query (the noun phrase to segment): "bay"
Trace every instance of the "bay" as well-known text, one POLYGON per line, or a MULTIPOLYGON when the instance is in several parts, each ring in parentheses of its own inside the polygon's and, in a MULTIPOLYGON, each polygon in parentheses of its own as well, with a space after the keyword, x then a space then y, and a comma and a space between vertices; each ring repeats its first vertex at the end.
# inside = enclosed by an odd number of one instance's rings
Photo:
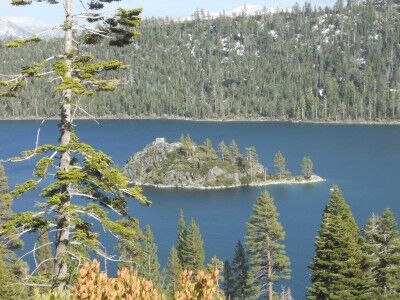
MULTIPOLYGON (((400 216, 400 193, 399 189, 400 167, 400 126, 338 125, 248 122, 196 122, 153 120, 100 121, 99 125, 90 121, 78 121, 77 131, 82 140, 111 155, 118 166, 122 166, 134 151, 138 151, 158 137, 164 137, 169 141, 177 140, 183 134, 190 134, 195 141, 200 143, 208 137, 217 145, 222 139, 229 143, 234 138, 242 150, 251 145, 255 146, 262 162, 271 172, 273 156, 278 151, 282 151, 286 156, 289 169, 296 174, 300 173, 300 163, 303 156, 308 155, 313 159, 316 173, 325 178, 326 182, 310 185, 286 185, 270 186, 266 188, 274 198, 280 214, 280 220, 287 234, 285 244, 292 263, 292 279, 284 284, 292 288, 295 299, 304 299, 309 281, 308 267, 314 252, 313 242, 319 227, 324 206, 328 202, 330 186, 337 184, 341 187, 359 225, 363 226, 372 213, 381 214, 386 207, 392 208, 398 220, 400 216)), ((131 202, 129 206, 130 214, 139 219, 142 226, 151 224, 159 250, 160 263, 165 266, 170 248, 175 242, 179 210, 183 208, 188 223, 192 217, 199 223, 204 237, 207 259, 215 255, 223 260, 232 258, 236 240, 243 240, 246 228, 245 224, 251 213, 252 205, 263 188, 230 189, 217 191, 194 191, 145 189, 146 195, 154 202, 151 208, 143 207, 131 202)), ((34 148, 39 121, 0 121, 0 158, 14 156, 23 150, 34 148)), ((5 165, 11 186, 30 177, 33 169, 32 161, 5 165)), ((48 120, 43 126, 40 136, 40 143, 57 143, 57 122, 48 120)), ((33 208, 35 200, 39 200, 37 193, 30 193, 14 203, 15 210, 20 211, 33 208)), ((104 237, 103 242, 111 253, 115 241, 109 237, 104 237)), ((28 237, 26 245, 30 245, 34 237, 28 237)), ((115 266, 109 266, 111 272, 115 272, 115 266)))

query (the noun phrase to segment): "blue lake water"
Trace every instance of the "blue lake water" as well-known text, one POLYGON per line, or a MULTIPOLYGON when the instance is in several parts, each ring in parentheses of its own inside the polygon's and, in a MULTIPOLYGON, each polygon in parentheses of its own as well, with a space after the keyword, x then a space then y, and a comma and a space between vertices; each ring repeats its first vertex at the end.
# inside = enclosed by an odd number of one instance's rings
MULTIPOLYGON (((158 137, 165 137, 170 141, 177 140, 183 134, 190 134, 196 142, 201 142, 208 137, 216 144, 223 140, 229 142, 234 138, 242 149, 251 145, 255 146, 262 161, 271 171, 273 156, 279 150, 285 154, 289 169, 296 174, 300 172, 300 162, 303 156, 308 155, 313 159, 316 173, 326 178, 326 182, 313 185, 272 186, 267 188, 273 197, 280 213, 280 220, 287 234, 285 244, 292 263, 292 279, 286 284, 292 288, 295 299, 304 299, 309 279, 308 267, 314 252, 313 242, 320 224, 323 209, 328 200, 330 187, 335 183, 341 187, 359 225, 363 226, 372 213, 382 213, 385 208, 391 207, 399 221, 400 214, 400 126, 331 125, 244 122, 226 123, 170 121, 154 120, 129 121, 101 121, 100 126, 90 121, 78 122, 77 130, 82 140, 111 155, 118 165, 122 166, 134 151, 138 151, 158 137)), ((141 225, 151 224, 159 250, 160 263, 165 266, 171 245, 175 244, 178 214, 181 207, 184 211, 188 222, 193 217, 200 225, 205 243, 207 259, 215 255, 222 260, 231 259, 237 240, 243 240, 246 228, 245 224, 251 213, 251 206, 263 188, 243 188, 214 191, 157 190, 145 189, 147 195, 153 202, 151 209, 131 203, 129 213, 140 220, 141 225)), ((39 121, 0 121, 0 158, 14 156, 22 150, 33 148, 39 121)), ((11 185, 22 181, 32 174, 32 163, 24 162, 16 164, 6 164, 6 171, 11 185)), ((57 122, 46 122, 40 136, 40 143, 57 143, 57 122)), ((23 198, 15 201, 14 208, 19 211, 32 208, 38 196, 33 192, 23 198)), ((111 251, 114 241, 106 238, 105 242, 111 251)))

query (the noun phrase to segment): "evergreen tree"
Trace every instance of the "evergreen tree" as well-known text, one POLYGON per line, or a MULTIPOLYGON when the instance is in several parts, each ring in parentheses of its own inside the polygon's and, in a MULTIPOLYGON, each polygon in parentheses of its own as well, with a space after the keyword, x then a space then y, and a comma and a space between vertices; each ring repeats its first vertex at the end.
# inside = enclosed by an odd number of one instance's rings
MULTIPOLYGON (((4 234, 0 234, 0 299, 27 299, 27 288, 22 284, 22 280, 28 276, 28 265, 17 257, 13 250, 20 248, 23 244, 22 239, 17 239, 9 240, 4 234)), ((11 208, 12 201, 2 201, 0 198, 0 226, 9 220, 13 218, 13 212, 11 208)), ((3 166, 0 162, 0 195, 8 192, 8 180, 3 166)))
POLYGON ((205 146, 207 150, 207 154, 209 158, 214 159, 218 158, 217 157, 217 154, 215 150, 211 140, 208 138, 207 137, 204 143, 204 147, 205 146))
POLYGON ((143 234, 139 226, 139 223, 136 219, 130 218, 121 222, 121 225, 125 227, 127 231, 127 235, 123 236, 119 239, 115 248, 120 255, 121 259, 121 262, 119 262, 119 268, 127 268, 132 271, 139 271, 139 267, 138 263, 139 257, 142 253, 143 234))
POLYGON ((4 167, 0 161, 0 194, 3 194, 7 192, 8 188, 8 180, 6 175, 5 174, 4 167))
POLYGON ((286 254, 285 247, 282 243, 285 237, 285 233, 278 219, 279 215, 271 196, 265 191, 259 197, 253 207, 253 213, 247 224, 246 242, 248 247, 248 251, 250 255, 249 261, 250 269, 249 274, 251 287, 255 290, 257 298, 265 293, 269 300, 272 300, 274 295, 273 284, 283 279, 288 279, 290 276, 290 261, 286 254))
POLYGON ((380 264, 378 270, 377 282, 379 286, 383 287, 383 295, 388 299, 396 299, 400 298, 400 235, 395 218, 392 211, 390 209, 386 209, 379 221, 382 241, 382 245, 380 255, 380 264))
MULTIPOLYGON (((1 201, 0 199, 0 224, 11 217, 12 213, 11 208, 11 202, 9 201, 1 201)), ((0 195, 7 193, 8 189, 8 179, 5 173, 3 165, 2 165, 0 161, 0 195)))
POLYGON ((187 235, 187 231, 185 221, 183 210, 181 209, 178 223, 178 227, 177 246, 176 248, 179 260, 181 265, 183 266, 184 258, 183 259, 184 254, 184 251, 185 243, 187 235))
POLYGON ((235 140, 233 139, 229 147, 231 155, 232 163, 237 166, 240 167, 243 165, 243 158, 239 148, 235 140))
POLYGON ((289 174, 289 171, 287 170, 286 163, 286 159, 283 154, 279 151, 278 151, 275 156, 274 161, 274 166, 277 173, 280 179, 281 179, 289 174))
POLYGON ((184 269, 189 269, 195 272, 201 270, 204 266, 205 253, 204 252, 204 244, 200 230, 200 229, 196 222, 193 219, 187 228, 187 232, 182 253, 182 265, 184 269))
POLYGON ((349 207, 345 201, 339 187, 335 186, 331 193, 329 202, 324 211, 321 226, 315 241, 316 252, 311 267, 311 279, 312 285, 309 289, 308 299, 371 299, 371 293, 368 289, 367 275, 363 273, 362 267, 362 254, 358 228, 349 207))
POLYGON ((53 271, 54 265, 54 258, 52 253, 51 242, 50 242, 48 229, 44 228, 40 228, 38 231, 38 237, 37 246, 38 250, 36 252, 36 260, 38 264, 38 268, 37 274, 43 276, 47 276, 47 277, 51 276, 53 271))
POLYGON ((383 299, 396 299, 400 298, 400 235, 395 218, 391 210, 387 208, 381 217, 372 216, 363 230, 364 250, 366 254, 366 264, 372 271, 377 289, 376 294, 383 299))
MULTIPOLYGON (((0 230, 9 238, 23 232, 27 227, 36 232, 39 228, 54 226, 58 229, 55 238, 52 242, 55 247, 55 261, 53 275, 49 284, 63 292, 74 277, 79 261, 86 258, 88 252, 93 251, 108 260, 107 254, 100 247, 99 236, 87 218, 92 218, 101 224, 103 228, 118 237, 127 236, 127 230, 119 221, 111 220, 107 215, 110 209, 127 218, 127 199, 133 198, 146 205, 151 204, 138 187, 130 187, 128 179, 122 175, 109 156, 80 141, 74 129, 74 110, 86 111, 80 107, 79 99, 83 96, 91 96, 106 91, 116 91, 120 80, 98 75, 104 71, 116 71, 126 69, 126 65, 116 59, 96 61, 92 55, 84 52, 84 45, 98 43, 106 36, 107 40, 102 47, 115 46, 121 47, 133 43, 138 35, 135 29, 140 23, 141 9, 118 9, 114 16, 107 11, 107 23, 104 19, 105 13, 102 9, 107 1, 93 1, 86 7, 82 1, 70 0, 63 0, 64 19, 58 27, 64 31, 64 47, 49 57, 40 57, 38 61, 29 65, 30 57, 25 58, 23 67, 7 79, 0 81, 0 97, 17 97, 20 90, 34 78, 47 78, 46 83, 52 85, 57 95, 57 101, 52 100, 59 109, 60 120, 59 125, 59 144, 38 145, 35 149, 23 152, 20 156, 9 160, 14 162, 32 159, 37 159, 33 178, 15 186, 8 194, 1 196, 2 200, 9 202, 27 192, 36 190, 41 182, 50 182, 41 192, 42 202, 40 206, 41 211, 28 211, 14 215, 0 225, 0 230), (82 5, 82 13, 72 8, 74 3, 82 5), (71 205, 72 198, 81 198, 80 204, 71 205), (53 172, 55 180, 47 180, 53 172), (83 22, 86 17, 88 23, 83 22)), ((4 47, 13 49, 40 42, 39 36, 33 36, 27 38, 12 40, 3 44, 4 47)), ((29 5, 34 1, 10 0, 12 5, 29 5)), ((46 1, 52 5, 59 1, 46 1)))
MULTIPOLYGON (((1 248, 0 249, 0 299, 28 299, 28 293, 27 289, 22 282, 22 277, 18 277, 26 274, 26 266, 21 268, 21 262, 16 259, 15 256, 10 261, 1 248), (16 274, 14 270, 19 268, 25 272, 22 274, 16 274)), ((10 252, 7 253, 10 254, 10 252)))
POLYGON ((182 135, 180 139, 180 148, 179 148, 181 152, 185 157, 189 157, 192 155, 195 148, 195 144, 189 134, 185 135, 182 135))
POLYGON ((303 176, 307 179, 312 178, 310 177, 314 174, 313 169, 313 163, 310 157, 304 157, 302 161, 302 163, 301 167, 303 176))
POLYGON ((223 279, 224 263, 225 262, 223 262, 215 256, 213 256, 210 261, 207 265, 207 271, 210 273, 214 272, 215 268, 216 269, 219 271, 219 275, 217 279, 217 285, 219 285, 219 282, 224 280, 223 279))
POLYGON ((235 291, 235 284, 231 267, 230 263, 227 259, 224 263, 224 271, 223 275, 224 279, 223 288, 225 294, 225 298, 229 300, 232 299, 234 299, 235 291))
POLYGON ((181 272, 183 271, 181 263, 179 258, 177 249, 174 247, 172 247, 170 253, 168 260, 167 271, 167 281, 169 289, 169 290, 173 292, 176 291, 179 285, 179 280, 181 272))
POLYGON ((218 151, 222 160, 228 161, 231 160, 231 154, 228 147, 226 145, 224 141, 223 141, 219 144, 218 149, 218 151))
MULTIPOLYGON (((0 224, 5 221, 11 218, 12 214, 11 205, 11 201, 1 201, 1 198, 0 201, 0 224)), ((3 165, 2 165, 0 161, 0 195, 7 193, 8 189, 8 179, 5 173, 3 165)), ((1 239, 1 234, 0 237, 1 239)), ((1 248, 1 243, 0 246, 1 248)))
POLYGON ((159 263, 157 254, 158 248, 154 241, 154 236, 149 225, 147 225, 144 232, 141 252, 138 256, 136 260, 139 268, 139 274, 145 278, 152 281, 157 285, 160 285, 161 283, 160 265, 159 263))
POLYGON ((381 289, 378 286, 376 281, 377 269, 379 262, 379 246, 375 239, 379 233, 378 226, 378 216, 372 215, 368 222, 362 231, 361 244, 363 253, 361 265, 365 275, 365 280, 369 283, 369 287, 372 297, 378 299, 381 297, 382 293, 381 289))
POLYGON ((255 147, 251 146, 251 147, 246 148, 246 159, 249 167, 248 170, 248 174, 250 178, 251 181, 254 181, 256 175, 255 172, 255 166, 258 162, 258 155, 256 151, 255 147))
POLYGON ((238 241, 236 246, 235 251, 234 257, 231 265, 232 269, 232 275, 234 288, 234 292, 235 298, 242 299, 247 299, 250 295, 250 288, 248 284, 249 280, 248 275, 249 270, 249 266, 244 247, 240 241, 238 241))

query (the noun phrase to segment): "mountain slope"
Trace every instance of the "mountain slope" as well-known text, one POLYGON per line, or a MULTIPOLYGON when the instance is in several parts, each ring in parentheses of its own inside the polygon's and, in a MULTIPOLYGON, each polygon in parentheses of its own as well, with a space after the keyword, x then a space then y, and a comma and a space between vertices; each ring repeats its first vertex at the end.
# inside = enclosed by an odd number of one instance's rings
MULTIPOLYGON (((44 31, 54 26, 51 24, 36 20, 36 19, 24 17, 17 17, 13 16, 11 17, 0 17, 0 39, 4 40, 12 38, 22 38, 30 36, 44 31)), ((52 38, 60 36, 61 31, 53 31, 55 32, 50 32, 43 35, 44 38, 52 38)))
MULTIPOLYGON (((251 16, 223 17, 177 22, 164 19, 147 19, 140 28, 141 36, 137 43, 124 49, 107 47, 100 45, 90 47, 90 53, 100 59, 119 58, 132 67, 122 75, 124 84, 114 94, 100 93, 93 99, 83 97, 80 104, 91 114, 102 117, 158 117, 162 116, 204 119, 261 119, 331 121, 339 122, 344 121, 400 121, 400 30, 400 11, 393 4, 389 10, 372 3, 316 10, 306 5, 302 8, 289 11, 251 16)), ((20 92, 18 99, 0 99, 0 118, 53 116, 57 114, 58 104, 46 81, 35 81, 20 92)), ((62 51, 62 41, 50 41, 24 47, 0 51, 0 74, 16 74, 20 68, 62 51)))

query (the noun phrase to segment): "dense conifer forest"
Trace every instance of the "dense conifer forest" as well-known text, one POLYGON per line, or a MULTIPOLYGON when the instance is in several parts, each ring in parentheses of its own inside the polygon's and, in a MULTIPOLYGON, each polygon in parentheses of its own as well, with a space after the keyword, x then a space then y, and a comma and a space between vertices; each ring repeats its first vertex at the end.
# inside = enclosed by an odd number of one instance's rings
MULTIPOLYGON (((140 27, 141 37, 134 44, 123 48, 109 48, 103 44, 88 48, 84 45, 80 50, 104 58, 118 57, 130 66, 130 70, 121 74, 125 81, 115 94, 100 93, 96 98, 82 97, 81 102, 88 112, 98 116, 134 117, 141 116, 176 116, 192 118, 259 118, 328 121, 387 121, 400 119, 400 30, 399 0, 339 1, 331 8, 314 8, 308 5, 277 13, 266 12, 260 15, 210 18, 202 11, 197 12, 192 19, 184 21, 169 19, 147 19, 140 27)), ((58 103, 44 81, 37 80, 19 93, 17 99, 0 97, 0 118, 8 118, 57 116, 58 103)), ((39 61, 52 54, 60 52, 63 43, 57 39, 38 43, 17 51, 13 49, 2 49, 0 56, 0 73, 9 74, 34 61, 39 61)))

